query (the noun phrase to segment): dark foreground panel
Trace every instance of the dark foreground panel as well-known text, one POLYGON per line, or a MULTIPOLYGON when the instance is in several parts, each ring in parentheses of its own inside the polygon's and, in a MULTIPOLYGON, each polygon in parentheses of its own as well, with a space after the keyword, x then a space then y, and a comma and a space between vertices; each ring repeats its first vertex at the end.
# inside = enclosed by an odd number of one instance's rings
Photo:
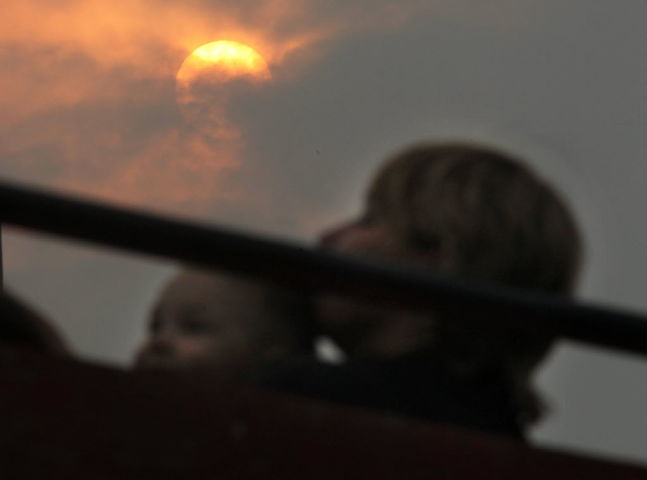
POLYGON ((647 479, 646 469, 526 447, 509 440, 462 430, 422 424, 390 417, 226 385, 212 380, 134 375, 110 369, 0 349, 0 411, 3 419, 0 431, 0 466, 2 479, 215 479, 375 479, 472 479, 476 478, 517 479, 647 479))

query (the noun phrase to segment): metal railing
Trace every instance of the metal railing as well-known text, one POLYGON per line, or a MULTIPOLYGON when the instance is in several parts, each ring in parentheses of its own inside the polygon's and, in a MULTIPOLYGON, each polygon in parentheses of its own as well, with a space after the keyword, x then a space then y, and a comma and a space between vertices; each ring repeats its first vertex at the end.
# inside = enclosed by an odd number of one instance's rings
POLYGON ((223 229, 113 206, 22 186, 0 183, 0 222, 41 232, 134 252, 242 274, 295 287, 337 292, 383 304, 416 309, 428 309, 441 306, 456 306, 501 314, 488 317, 488 322, 519 325, 573 340, 640 354, 647 354, 647 316, 622 311, 514 289, 481 284, 435 274, 425 270, 366 260, 255 237, 223 229))

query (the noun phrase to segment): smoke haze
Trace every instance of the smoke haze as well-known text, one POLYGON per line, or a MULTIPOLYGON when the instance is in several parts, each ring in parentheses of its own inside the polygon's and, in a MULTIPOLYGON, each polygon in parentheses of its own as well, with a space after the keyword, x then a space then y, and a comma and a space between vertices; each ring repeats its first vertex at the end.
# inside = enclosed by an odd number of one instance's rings
MULTIPOLYGON (((588 260, 581 291, 585 298, 647 311, 647 231, 642 220, 644 215, 647 144, 644 115, 647 110, 647 44, 644 27, 647 5, 644 1, 562 0, 344 0, 190 0, 179 2, 167 0, 2 0, 0 22, 0 174, 5 178, 299 241, 309 241, 323 227, 357 211, 363 186, 380 159, 414 140, 466 137, 498 144, 522 155, 566 192, 580 219, 588 241, 588 260), (206 105, 214 121, 188 122, 177 102, 176 73, 195 47, 217 40, 233 40, 252 46, 265 60, 272 77, 260 82, 213 80, 206 105), (216 134, 223 124, 232 135, 216 134)), ((177 267, 171 265, 5 229, 5 256, 8 285, 40 309, 49 313, 81 355, 93 359, 127 366, 142 334, 149 306, 161 282, 177 267)), ((543 442, 644 460, 647 426, 643 410, 647 401, 646 368, 639 360, 564 345, 543 370, 539 381, 553 403, 553 415, 535 434, 543 442)))

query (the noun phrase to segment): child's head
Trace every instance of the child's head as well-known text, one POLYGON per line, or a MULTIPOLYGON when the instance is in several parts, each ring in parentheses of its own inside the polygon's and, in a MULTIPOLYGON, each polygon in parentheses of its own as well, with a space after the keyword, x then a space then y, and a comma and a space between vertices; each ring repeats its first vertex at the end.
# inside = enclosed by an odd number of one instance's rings
MULTIPOLYGON (((441 143, 415 146, 389 159, 380 169, 369 187, 364 210, 360 217, 332 230, 322 237, 322 245, 336 250, 412 263, 469 279, 565 295, 572 294, 581 258, 581 241, 577 226, 566 204, 550 185, 511 155, 478 145, 459 143, 441 143)), ((347 350, 373 348, 373 353, 402 353, 426 346, 436 348, 460 369, 467 371, 493 367, 509 370, 512 388, 519 388, 518 396, 532 396, 528 388, 529 375, 548 351, 552 339, 521 331, 508 331, 479 328, 455 315, 437 312, 428 315, 399 313, 353 304, 329 297, 319 303, 321 325, 347 350)), ((531 398, 524 414, 529 418, 536 416, 536 402, 531 398)))
POLYGON ((564 294, 572 293, 580 261, 581 239, 575 222, 567 206, 555 190, 540 177, 513 156, 487 147, 460 143, 442 143, 418 146, 408 149, 388 160, 377 173, 369 187, 363 215, 324 237, 324 243, 333 248, 349 249, 349 243, 360 243, 358 250, 368 254, 412 261, 467 278, 507 285, 564 294))
POLYGON ((249 374, 262 366, 288 356, 307 352, 312 346, 306 310, 296 295, 281 289, 251 282, 238 278, 200 271, 185 271, 174 277, 163 290, 154 307, 149 326, 149 335, 140 348, 136 358, 136 368, 167 369, 209 369, 229 377, 238 378, 249 374))

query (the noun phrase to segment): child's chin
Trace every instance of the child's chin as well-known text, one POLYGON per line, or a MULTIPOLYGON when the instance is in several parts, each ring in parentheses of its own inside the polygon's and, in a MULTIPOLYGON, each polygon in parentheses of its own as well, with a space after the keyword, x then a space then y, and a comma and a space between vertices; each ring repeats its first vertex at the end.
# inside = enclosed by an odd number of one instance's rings
POLYGON ((176 371, 182 369, 181 364, 177 362, 177 360, 152 356, 141 356, 135 360, 134 370, 139 371, 176 371))

